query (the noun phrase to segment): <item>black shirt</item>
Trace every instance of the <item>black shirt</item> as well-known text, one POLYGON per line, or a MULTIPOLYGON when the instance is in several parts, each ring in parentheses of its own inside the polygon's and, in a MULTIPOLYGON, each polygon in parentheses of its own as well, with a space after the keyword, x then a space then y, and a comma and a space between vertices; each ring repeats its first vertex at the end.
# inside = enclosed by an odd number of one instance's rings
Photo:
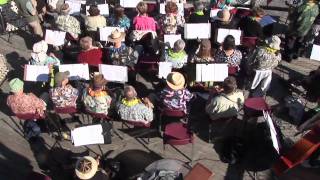
POLYGON ((205 14, 203 15, 199 15, 195 13, 192 13, 189 18, 189 22, 187 23, 208 23, 209 19, 209 15, 205 14))
POLYGON ((261 25, 256 21, 249 17, 244 17, 244 18, 240 20, 238 27, 243 31, 243 36, 246 37, 257 37, 261 39, 263 39, 263 31, 261 25))

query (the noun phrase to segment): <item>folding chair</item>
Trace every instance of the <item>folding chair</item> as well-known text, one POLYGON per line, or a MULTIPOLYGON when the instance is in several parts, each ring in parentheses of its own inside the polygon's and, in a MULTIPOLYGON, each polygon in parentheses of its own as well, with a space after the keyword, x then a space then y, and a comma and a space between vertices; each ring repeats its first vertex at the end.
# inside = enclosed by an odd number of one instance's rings
POLYGON ((191 165, 193 161, 194 149, 194 138, 193 133, 188 130, 187 125, 180 122, 176 123, 171 123, 166 125, 165 128, 163 138, 163 149, 165 152, 165 145, 168 144, 169 144, 175 147, 177 145, 181 145, 192 144, 191 161, 191 165))
MULTIPOLYGON (((151 122, 145 123, 144 123, 141 121, 125 120, 121 120, 122 122, 122 129, 124 129, 124 125, 126 125, 129 129, 131 124, 134 127, 132 128, 138 127, 143 128, 150 129, 151 125, 151 122)), ((147 140, 148 144, 150 142, 150 138, 148 135, 147 140)))
POLYGON ((266 111, 271 112, 271 109, 263 97, 253 97, 245 100, 244 105, 244 116, 249 117, 258 117, 263 115, 263 111, 266 111))
POLYGON ((51 131, 49 127, 48 122, 45 120, 46 116, 43 117, 38 114, 26 113, 24 114, 15 114, 15 115, 20 121, 21 126, 22 124, 22 120, 26 121, 29 120, 44 120, 45 125, 48 130, 49 135, 51 135, 51 131))
POLYGON ((186 113, 184 111, 180 110, 175 110, 169 109, 165 108, 167 109, 160 109, 159 117, 159 121, 158 128, 159 132, 162 132, 163 120, 163 116, 171 118, 177 118, 181 119, 185 122, 189 121, 188 120, 188 117, 186 113))
MULTIPOLYGON (((72 106, 68 107, 54 107, 54 110, 55 112, 58 116, 60 121, 64 121, 69 118, 64 118, 64 119, 60 117, 63 117, 67 115, 71 116, 72 121, 73 120, 75 119, 75 115, 77 112, 77 108, 72 106)), ((78 122, 81 124, 83 123, 79 120, 78 122)), ((61 129, 61 124, 59 124, 60 126, 61 129)))

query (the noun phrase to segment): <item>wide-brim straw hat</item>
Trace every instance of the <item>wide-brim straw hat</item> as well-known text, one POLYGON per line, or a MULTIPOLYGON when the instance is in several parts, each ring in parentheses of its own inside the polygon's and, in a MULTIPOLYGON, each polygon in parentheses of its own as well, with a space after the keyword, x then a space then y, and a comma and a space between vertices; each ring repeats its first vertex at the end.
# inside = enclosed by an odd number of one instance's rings
POLYGON ((76 162, 76 166, 75 171, 76 175, 78 178, 83 180, 90 179, 95 175, 98 169, 98 163, 93 157, 89 156, 84 156, 86 157, 83 157, 76 162), (88 169, 90 170, 86 172, 82 172, 82 171, 78 169, 80 165, 80 162, 84 160, 86 160, 90 162, 91 169, 88 169))
POLYGON ((108 41, 111 42, 115 42, 122 41, 125 37, 125 32, 121 32, 120 29, 114 29, 116 30, 112 31, 111 35, 108 36, 108 41))
POLYGON ((98 74, 94 76, 93 81, 93 86, 96 88, 100 88, 106 85, 107 84, 107 80, 104 78, 103 74, 98 74))
POLYGON ((185 83, 185 79, 183 75, 181 73, 177 72, 172 72, 170 73, 169 73, 166 80, 167 84, 171 89, 175 90, 179 90, 184 88, 185 83))
POLYGON ((281 46, 281 40, 277 35, 276 37, 275 35, 271 37, 266 39, 265 41, 267 45, 271 48, 276 50, 280 50, 281 49, 280 44, 281 46))
POLYGON ((225 9, 220 11, 219 11, 217 15, 217 19, 223 22, 227 22, 230 21, 231 15, 229 11, 230 10, 225 9))
POLYGON ((71 9, 68 3, 64 3, 60 8, 60 13, 64 14, 68 14, 71 10, 71 9))

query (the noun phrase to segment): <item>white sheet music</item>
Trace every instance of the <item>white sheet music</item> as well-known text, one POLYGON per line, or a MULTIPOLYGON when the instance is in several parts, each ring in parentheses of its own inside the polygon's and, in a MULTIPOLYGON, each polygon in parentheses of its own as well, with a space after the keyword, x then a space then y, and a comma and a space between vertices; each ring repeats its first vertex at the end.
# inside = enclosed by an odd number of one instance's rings
POLYGON ((70 10, 69 14, 75 15, 79 15, 80 14, 81 6, 81 1, 75 0, 66 0, 65 3, 67 3, 69 6, 71 10, 70 10))
POLYGON ((108 40, 108 36, 111 35, 112 31, 116 30, 117 29, 118 29, 122 32, 124 32, 124 28, 114 27, 102 27, 104 28, 100 28, 99 31, 100 37, 100 41, 106 41, 108 40))
POLYGON ((109 81, 117 82, 121 82, 121 83, 129 81, 128 80, 128 70, 126 66, 122 66, 110 65, 100 64, 99 67, 99 72, 104 75, 104 78, 109 81))
POLYGON ((312 49, 310 59, 320 61, 320 46, 315 44, 314 43, 312 49))
POLYGON ((89 73, 89 69, 88 64, 65 64, 63 65, 59 65, 59 72, 63 72, 68 71, 70 72, 69 79, 72 80, 79 80, 81 79, 90 80, 89 73))
POLYGON ((159 62, 159 78, 164 78, 165 80, 170 72, 171 74, 172 68, 172 63, 170 62, 159 62))
POLYGON ((58 0, 49 0, 47 1, 48 5, 49 5, 53 7, 53 9, 56 9, 56 6, 58 2, 58 0))
POLYGON ((270 130, 271 139, 274 147, 277 152, 279 153, 279 145, 277 137, 277 133, 272 120, 268 112, 263 111, 263 113, 265 120, 266 120, 270 130))
MULTIPOLYGON (((178 8, 178 14, 181 14, 179 15, 184 16, 184 4, 182 3, 176 3, 176 4, 178 8)), ((160 14, 166 14, 165 10, 165 6, 166 4, 165 3, 161 3, 160 5, 159 12, 160 10, 160 14)))
MULTIPOLYGON (((97 6, 100 11, 100 15, 103 15, 108 16, 109 14, 109 8, 108 4, 98 4, 97 6)), ((90 6, 86 6, 86 15, 89 15, 88 9, 89 11, 90 6)))
POLYGON ((184 35, 185 39, 209 39, 211 36, 211 25, 208 23, 186 23, 184 29, 184 35))
POLYGON ((64 44, 65 40, 66 32, 60 31, 55 31, 46 29, 45 37, 45 41, 49 44, 56 46, 60 46, 64 44))
POLYGON ((164 41, 165 43, 169 43, 171 48, 175 47, 174 46, 174 44, 177 40, 181 39, 181 34, 176 34, 178 35, 173 34, 167 35, 165 33, 164 37, 164 41))
POLYGON ((226 64, 196 64, 196 82, 205 82, 212 81, 219 82, 224 81, 225 78, 228 77, 228 65, 226 64))
POLYGON ((228 64, 226 63, 224 64, 215 64, 214 71, 214 77, 215 81, 220 82, 224 81, 224 79, 228 77, 228 64))
POLYGON ((48 66, 30 65, 25 65, 24 70, 24 81, 41 82, 47 82, 49 79, 49 68, 48 66))
POLYGON ((220 28, 218 29, 217 38, 217 42, 222 43, 227 35, 232 35, 235 39, 235 41, 236 45, 240 45, 241 43, 241 34, 242 34, 241 30, 231 29, 226 29, 220 28))
POLYGON ((99 124, 97 125, 93 125, 77 128, 71 131, 71 136, 74 146, 78 146, 94 144, 104 144, 103 130, 101 125, 99 124))
POLYGON ((212 18, 216 18, 218 13, 221 9, 213 9, 211 10, 210 11, 210 17, 212 18))
POLYGON ((136 8, 137 4, 142 0, 120 0, 120 4, 122 7, 129 8, 136 8))

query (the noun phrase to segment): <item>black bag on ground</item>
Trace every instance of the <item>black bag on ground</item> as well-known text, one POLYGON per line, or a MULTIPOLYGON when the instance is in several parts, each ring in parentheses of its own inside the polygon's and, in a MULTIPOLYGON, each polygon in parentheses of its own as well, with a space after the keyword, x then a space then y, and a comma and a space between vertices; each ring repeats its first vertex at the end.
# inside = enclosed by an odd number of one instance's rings
POLYGON ((222 147, 221 151, 220 158, 222 162, 231 164, 235 164, 241 161, 242 157, 244 156, 245 150, 245 144, 242 138, 234 136, 232 137, 228 137, 224 139, 222 143, 222 147))

